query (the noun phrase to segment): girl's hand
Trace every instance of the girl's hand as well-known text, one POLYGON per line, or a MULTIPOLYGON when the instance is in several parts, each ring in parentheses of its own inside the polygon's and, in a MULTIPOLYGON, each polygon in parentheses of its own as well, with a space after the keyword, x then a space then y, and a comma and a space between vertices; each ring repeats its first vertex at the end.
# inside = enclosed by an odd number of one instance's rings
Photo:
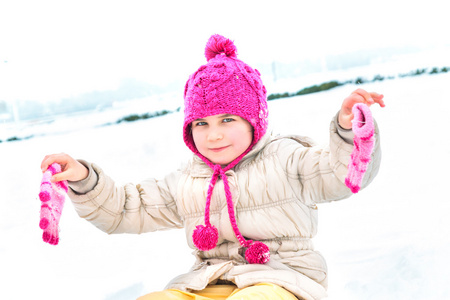
POLYGON ((46 155, 41 164, 41 169, 44 173, 50 165, 55 162, 59 163, 61 166, 61 173, 56 174, 52 176, 51 181, 53 182, 57 182, 65 180, 72 181, 77 181, 85 179, 88 176, 89 172, 87 168, 79 162, 68 155, 64 153, 58 154, 46 155))
POLYGON ((381 107, 385 107, 385 104, 383 100, 383 95, 373 92, 368 92, 362 89, 358 89, 353 92, 348 97, 344 99, 341 108, 338 121, 340 126, 345 129, 352 129, 352 121, 354 117, 352 111, 353 106, 357 103, 363 103, 370 107, 372 104, 378 103, 381 107))

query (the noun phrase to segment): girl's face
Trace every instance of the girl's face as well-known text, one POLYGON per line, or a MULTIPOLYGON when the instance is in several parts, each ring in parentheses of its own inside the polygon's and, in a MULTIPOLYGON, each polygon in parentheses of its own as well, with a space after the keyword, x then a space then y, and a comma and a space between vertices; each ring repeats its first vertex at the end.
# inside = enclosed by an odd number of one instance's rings
POLYGON ((215 164, 219 164, 223 166, 229 164, 246 150, 247 150, 251 143, 253 138, 253 129, 249 122, 239 116, 226 114, 210 116, 192 121, 192 135, 196 147, 201 154, 215 164))

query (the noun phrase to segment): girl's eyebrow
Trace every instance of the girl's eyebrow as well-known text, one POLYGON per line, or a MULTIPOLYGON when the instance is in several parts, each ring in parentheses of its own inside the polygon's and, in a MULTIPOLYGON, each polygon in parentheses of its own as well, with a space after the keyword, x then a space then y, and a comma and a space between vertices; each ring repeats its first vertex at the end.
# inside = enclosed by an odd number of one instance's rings
MULTIPOLYGON (((235 117, 235 115, 231 114, 221 114, 223 115, 218 115, 218 118, 222 118, 235 117)), ((205 119, 201 118, 197 119, 196 119, 192 122, 201 121, 205 121, 205 119)))

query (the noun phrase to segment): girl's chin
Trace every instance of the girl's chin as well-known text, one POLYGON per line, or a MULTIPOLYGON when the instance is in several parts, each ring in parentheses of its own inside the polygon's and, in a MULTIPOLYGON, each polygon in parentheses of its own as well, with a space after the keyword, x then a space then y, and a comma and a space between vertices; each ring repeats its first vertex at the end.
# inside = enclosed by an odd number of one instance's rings
POLYGON ((232 160, 228 161, 229 160, 217 159, 212 159, 208 158, 213 164, 217 165, 217 164, 222 166, 223 167, 227 165, 232 162, 232 160))

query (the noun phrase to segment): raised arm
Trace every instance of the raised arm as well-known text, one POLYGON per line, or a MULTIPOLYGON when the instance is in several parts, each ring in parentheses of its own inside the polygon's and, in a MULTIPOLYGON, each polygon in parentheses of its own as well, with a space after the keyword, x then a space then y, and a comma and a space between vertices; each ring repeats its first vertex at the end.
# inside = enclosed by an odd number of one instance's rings
MULTIPOLYGON (((383 96, 376 93, 368 93, 363 90, 357 90, 348 97, 344 99, 340 112, 332 120, 330 126, 330 139, 328 145, 321 145, 306 147, 297 143, 287 142, 282 152, 287 155, 282 158, 286 160, 286 169, 291 178, 299 178, 295 181, 292 181, 295 190, 299 190, 299 196, 308 203, 312 203, 325 202, 344 199, 352 194, 351 190, 345 185, 345 179, 348 172, 348 166, 353 148, 353 136, 351 132, 353 115, 350 109, 357 103, 370 103, 367 105, 377 103, 384 108, 383 96)), ((378 172, 379 167, 381 160, 381 152, 378 126, 375 121, 374 146, 370 163, 362 181, 361 188, 366 187, 374 178, 378 172)))
POLYGON ((171 173, 162 180, 148 179, 136 185, 130 183, 123 186, 117 186, 111 178, 105 174, 100 167, 81 160, 76 160, 66 154, 53 154, 45 157, 41 165, 44 168, 54 162, 61 164, 62 172, 53 176, 51 181, 69 180, 68 194, 79 216, 87 220, 106 233, 140 233, 172 228, 183 228, 183 223, 177 211, 176 198, 176 191, 179 176, 178 172, 171 173))

